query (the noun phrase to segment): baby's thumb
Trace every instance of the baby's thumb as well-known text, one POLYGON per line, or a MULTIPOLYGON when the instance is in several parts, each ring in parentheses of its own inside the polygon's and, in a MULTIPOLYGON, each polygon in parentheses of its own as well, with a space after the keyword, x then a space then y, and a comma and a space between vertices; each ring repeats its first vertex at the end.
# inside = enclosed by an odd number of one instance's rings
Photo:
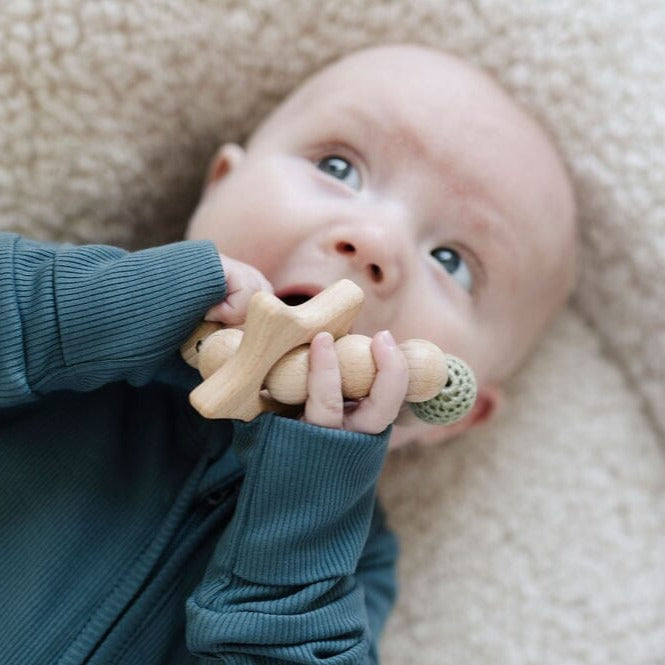
POLYGON ((256 292, 263 291, 273 293, 272 286, 261 272, 252 266, 220 255, 226 278, 227 294, 225 300, 209 309, 205 316, 206 320, 213 321, 233 326, 241 325, 245 320, 250 299, 256 292))

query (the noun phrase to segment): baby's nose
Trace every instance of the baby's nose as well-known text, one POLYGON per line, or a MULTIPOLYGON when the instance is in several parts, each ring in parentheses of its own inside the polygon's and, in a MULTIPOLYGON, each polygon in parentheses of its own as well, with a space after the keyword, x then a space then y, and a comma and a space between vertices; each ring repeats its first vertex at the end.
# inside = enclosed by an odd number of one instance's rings
POLYGON ((403 261, 400 247, 402 243, 391 231, 389 227, 383 227, 379 224, 363 223, 339 229, 333 241, 334 251, 340 256, 344 257, 352 269, 353 276, 361 277, 362 281, 384 295, 390 294, 399 284, 402 276, 402 265, 403 261))
POLYGON ((372 259, 377 257, 371 257, 364 251, 364 247, 356 242, 351 242, 347 240, 342 240, 337 242, 335 250, 340 254, 347 256, 353 262, 358 264, 364 270, 370 281, 376 284, 380 284, 384 282, 385 276, 384 270, 379 263, 373 261, 372 259))

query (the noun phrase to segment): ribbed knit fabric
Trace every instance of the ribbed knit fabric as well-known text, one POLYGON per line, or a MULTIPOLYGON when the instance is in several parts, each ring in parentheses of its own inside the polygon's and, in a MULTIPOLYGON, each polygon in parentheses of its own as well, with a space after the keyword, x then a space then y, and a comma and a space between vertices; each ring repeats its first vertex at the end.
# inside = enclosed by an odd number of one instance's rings
MULTIPOLYGON (((193 652, 220 656, 230 650, 246 656, 238 663, 315 663, 324 660, 331 665, 374 662, 375 654, 370 655, 370 644, 374 638, 369 630, 364 592, 368 589, 354 577, 369 533, 374 504, 374 489, 387 447, 387 433, 379 437, 326 429, 265 414, 249 424, 236 423, 235 449, 248 469, 234 517, 219 544, 203 582, 188 603, 189 645, 193 652)), ((395 543, 382 535, 388 555, 384 574, 394 565, 395 543)), ((383 531, 380 524, 375 524, 375 535, 383 531)), ((387 593, 392 601, 393 589, 387 593)))
POLYGON ((353 573, 367 536, 374 500, 374 489, 386 450, 388 436, 378 437, 346 432, 342 438, 338 431, 265 415, 249 424, 235 422, 235 447, 248 470, 235 519, 220 545, 223 555, 220 566, 252 583, 286 585, 303 584, 353 573))
POLYGON ((0 314, 0 336, 5 342, 0 349, 0 406, 30 400, 38 394, 65 388, 87 391, 120 377, 138 385, 149 380, 161 362, 171 354, 200 318, 206 307, 224 297, 225 283, 220 261, 213 245, 207 242, 178 243, 158 249, 132 253, 105 246, 61 247, 32 242, 10 234, 0 233, 0 314))
POLYGON ((185 242, 132 254, 108 247, 56 247, 0 233, 0 381, 0 591, 3 603, 0 642, 2 664, 137 665, 196 662, 185 650, 185 636, 202 661, 236 665, 286 663, 375 664, 376 642, 394 598, 395 542, 375 508, 375 486, 387 447, 387 434, 372 436, 329 430, 267 414, 248 424, 203 420, 188 406, 187 395, 197 377, 174 352, 208 307, 224 297, 224 280, 217 252, 211 244, 185 242))

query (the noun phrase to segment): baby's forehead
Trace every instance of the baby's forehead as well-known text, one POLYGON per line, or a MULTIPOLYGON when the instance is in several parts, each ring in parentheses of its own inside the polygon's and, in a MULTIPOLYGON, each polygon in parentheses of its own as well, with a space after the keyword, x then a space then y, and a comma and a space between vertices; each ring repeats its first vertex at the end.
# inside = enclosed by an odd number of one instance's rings
POLYGON ((485 73, 469 64, 446 54, 416 47, 382 47, 353 54, 323 69, 306 80, 273 113, 276 125, 290 118, 317 116, 331 121, 349 119, 364 123, 391 139, 403 139, 420 152, 445 132, 463 124, 467 129, 477 124, 497 126, 502 120, 514 124, 534 124, 525 112, 485 73))

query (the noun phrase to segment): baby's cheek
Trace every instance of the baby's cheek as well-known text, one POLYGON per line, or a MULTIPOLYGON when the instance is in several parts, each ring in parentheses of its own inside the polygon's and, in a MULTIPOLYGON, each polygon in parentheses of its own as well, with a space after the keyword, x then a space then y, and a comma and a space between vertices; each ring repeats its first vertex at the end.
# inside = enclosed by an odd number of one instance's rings
POLYGON ((419 420, 413 413, 409 407, 402 409, 400 415, 393 426, 389 443, 389 449, 394 450, 412 444, 425 445, 423 446, 437 445, 445 441, 451 437, 451 433, 446 425, 434 425, 425 423, 419 420))
POLYGON ((404 409, 393 426, 388 447, 392 450, 401 448, 412 442, 418 441, 422 438, 423 432, 423 427, 424 423, 420 423, 413 415, 406 414, 404 409))

